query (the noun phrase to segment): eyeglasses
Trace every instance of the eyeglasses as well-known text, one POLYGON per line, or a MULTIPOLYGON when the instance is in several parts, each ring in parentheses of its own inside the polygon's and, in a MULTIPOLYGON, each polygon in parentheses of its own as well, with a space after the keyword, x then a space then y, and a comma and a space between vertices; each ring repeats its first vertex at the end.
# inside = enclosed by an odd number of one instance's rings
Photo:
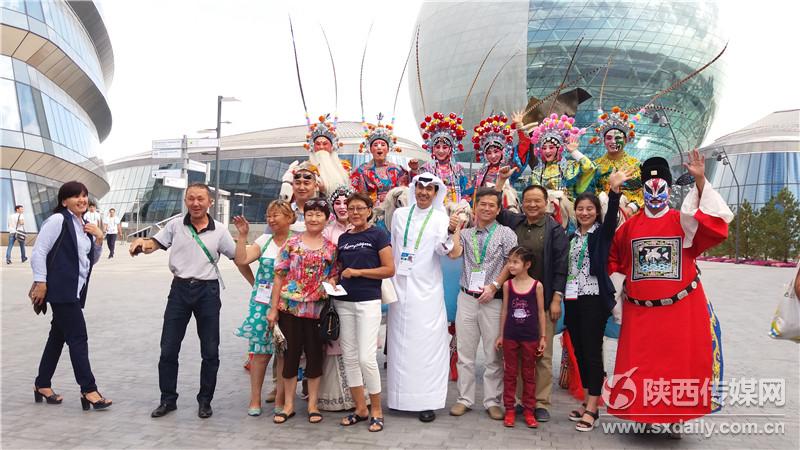
POLYGON ((305 180, 312 180, 316 177, 314 175, 310 173, 305 172, 303 173, 298 173, 294 174, 294 180, 304 179, 305 180))
POLYGON ((364 206, 348 206, 347 209, 348 212, 356 212, 360 213, 365 211, 369 209, 368 207, 364 206))

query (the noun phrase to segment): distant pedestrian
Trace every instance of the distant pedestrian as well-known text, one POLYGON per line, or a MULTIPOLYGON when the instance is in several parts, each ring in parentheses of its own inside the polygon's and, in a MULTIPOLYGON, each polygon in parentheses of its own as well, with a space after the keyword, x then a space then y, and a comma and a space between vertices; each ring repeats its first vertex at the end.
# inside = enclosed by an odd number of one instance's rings
POLYGON ((7 221, 9 236, 9 241, 6 254, 6 263, 11 265, 11 254, 15 241, 19 243, 21 254, 21 261, 23 262, 27 261, 25 245, 26 243, 25 220, 23 215, 24 211, 24 207, 21 205, 15 205, 15 212, 9 216, 7 221))
POLYGON ((91 223, 100 228, 100 229, 104 229, 103 225, 102 214, 97 211, 96 204, 90 201, 89 205, 88 210, 83 217, 86 222, 91 223))
POLYGON ((115 213, 115 208, 109 209, 109 214, 103 221, 109 253, 108 258, 113 258, 117 237, 122 234, 121 223, 121 219, 115 213))

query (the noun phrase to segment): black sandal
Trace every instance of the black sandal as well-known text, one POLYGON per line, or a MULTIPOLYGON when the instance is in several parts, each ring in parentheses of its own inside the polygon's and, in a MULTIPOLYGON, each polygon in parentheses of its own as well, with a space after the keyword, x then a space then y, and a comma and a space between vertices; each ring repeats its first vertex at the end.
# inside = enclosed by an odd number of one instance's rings
POLYGON ((278 412, 280 413, 275 413, 273 417, 273 423, 278 424, 282 424, 286 422, 291 418, 295 416, 295 412, 289 413, 291 414, 287 414, 284 412, 278 412), (277 417, 283 419, 280 421, 276 421, 277 417))
POLYGON ((48 396, 42 393, 38 390, 45 388, 40 388, 37 386, 35 386, 34 393, 34 398, 36 403, 40 403, 45 399, 47 404, 61 404, 63 400, 58 394, 53 391, 51 395, 48 396))
POLYGON ((596 427, 598 426, 599 416, 599 411, 593 412, 586 410, 584 414, 594 418, 594 421, 591 423, 585 421, 581 418, 582 419, 576 423, 575 430, 582 432, 592 431, 596 427))
POLYGON ((322 422, 323 418, 322 414, 318 412, 310 412, 308 416, 308 422, 314 424, 318 424, 318 423, 322 422), (316 418, 317 417, 321 418, 319 420, 313 421, 312 418, 316 418))
POLYGON ((350 426, 367 420, 370 418, 367 416, 360 416, 354 413, 347 415, 342 421, 341 424, 343 426, 350 426))
POLYGON ((111 406, 112 402, 105 399, 99 391, 95 391, 100 397, 100 399, 94 402, 90 401, 86 396, 86 392, 81 394, 81 403, 83 411, 88 411, 92 407, 96 410, 103 410, 111 406))
POLYGON ((371 432, 378 432, 383 431, 384 427, 384 418, 382 417, 371 417, 370 420, 368 431, 371 432), (374 429, 372 428, 375 424, 379 427, 378 429, 374 429))
MULTIPOLYGON (((568 417, 569 420, 573 422, 577 422, 581 420, 583 415, 580 411, 580 410, 576 409, 571 411, 568 417)), ((586 403, 582 403, 585 412, 587 404, 586 403)))

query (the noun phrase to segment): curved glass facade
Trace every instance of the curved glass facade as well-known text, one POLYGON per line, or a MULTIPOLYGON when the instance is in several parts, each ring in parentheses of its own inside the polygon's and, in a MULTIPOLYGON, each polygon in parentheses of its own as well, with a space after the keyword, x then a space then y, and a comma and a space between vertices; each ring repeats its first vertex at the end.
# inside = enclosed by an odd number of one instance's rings
MULTIPOLYGON (((566 80, 570 88, 581 87, 594 97, 579 105, 576 122, 582 128, 594 124, 600 104, 599 95, 609 57, 613 56, 604 89, 602 107, 608 110, 615 105, 635 110, 646 104, 657 92, 668 87, 712 59, 726 45, 718 25, 718 4, 714 1, 680 2, 665 0, 642 2, 585 0, 581 1, 535 1, 515 3, 472 2, 460 3, 423 3, 418 20, 420 27, 420 63, 427 111, 423 111, 417 79, 410 76, 409 91, 417 120, 432 111, 463 111, 469 130, 485 114, 495 111, 511 112, 523 108, 529 97, 543 98, 555 90, 562 82, 578 40, 584 38, 566 80), (464 98, 482 60, 495 42, 500 42, 488 59, 466 108, 464 98), (485 94, 496 75, 497 79, 490 93, 485 94), (488 98, 487 105, 483 108, 483 98, 488 98)), ((658 105, 675 110, 667 112, 671 127, 650 124, 651 118, 644 117, 637 128, 637 141, 630 153, 642 159, 652 156, 673 157, 677 147, 685 151, 702 143, 717 106, 715 97, 721 88, 724 69, 724 57, 699 75, 658 100, 658 105)), ((582 151, 593 158, 605 152, 602 145, 588 146, 590 132, 582 140, 582 151)), ((473 158, 467 153, 462 160, 473 158)))
MULTIPOLYGON (((110 129, 111 117, 104 96, 113 66, 113 58, 104 25, 80 17, 66 1, 3 1, 0 22, 4 44, 0 58, 0 143, 2 147, 2 167, 0 171, 3 217, 13 210, 13 205, 19 204, 25 207, 27 231, 34 232, 55 206, 58 188, 66 181, 77 180, 86 184, 93 198, 104 196, 109 187, 102 162, 97 155, 99 143, 110 129), (100 45, 105 54, 102 58, 86 27, 103 41, 100 45)), ((97 11, 90 2, 81 6, 86 10, 97 11)), ((0 224, 1 231, 6 231, 7 225, 4 219, 0 224)))
POLYGON ((731 165, 725 165, 719 162, 710 180, 728 204, 735 208, 737 204, 737 188, 734 178, 734 173, 739 185, 739 193, 741 201, 747 200, 757 210, 765 204, 784 187, 788 188, 795 198, 800 200, 800 150, 793 152, 758 153, 727 155, 731 165))

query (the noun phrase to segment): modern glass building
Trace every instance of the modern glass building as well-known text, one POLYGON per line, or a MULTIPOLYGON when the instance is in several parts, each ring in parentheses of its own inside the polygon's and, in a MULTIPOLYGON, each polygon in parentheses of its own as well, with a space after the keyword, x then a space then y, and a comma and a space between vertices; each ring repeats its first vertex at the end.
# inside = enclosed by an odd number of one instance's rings
MULTIPOLYGON (((282 177, 294 160, 303 161, 308 159, 308 152, 304 147, 307 126, 303 125, 225 136, 221 140, 220 165, 220 189, 230 193, 230 216, 244 214, 250 222, 257 223, 263 222, 267 204, 278 197, 282 183, 282 177), (249 194, 243 200, 237 193, 249 194)), ((112 190, 101 200, 100 207, 104 210, 114 207, 132 227, 136 221, 142 226, 163 220, 181 212, 182 204, 182 189, 164 186, 163 181, 152 177, 154 170, 180 168, 180 160, 153 160, 150 151, 109 163, 106 167, 112 190)), ((358 147, 362 140, 363 133, 360 122, 346 122, 340 121, 336 127, 340 140, 344 145, 339 151, 340 158, 350 160, 354 167, 371 159, 369 152, 359 153, 358 147)), ((190 150, 190 159, 207 163, 207 173, 188 171, 189 183, 208 180, 212 187, 215 183, 215 153, 213 149, 190 150)), ((409 159, 428 159, 428 155, 415 142, 398 137, 397 145, 403 151, 389 155, 390 161, 406 166, 409 159)))
MULTIPOLYGON (((435 110, 463 112, 466 127, 471 130, 478 121, 493 111, 511 113, 525 108, 530 97, 542 98, 553 92, 566 80, 567 90, 577 88, 585 89, 593 97, 579 106, 576 121, 580 127, 590 127, 596 119, 599 107, 609 110, 614 105, 635 111, 649 102, 653 96, 714 58, 726 44, 718 25, 719 5, 713 1, 684 2, 668 0, 636 1, 597 0, 537 1, 525 2, 428 2, 423 4, 418 16, 420 77, 410 70, 409 92, 417 121, 435 110), (568 74, 567 68, 581 38, 574 62, 568 74), (465 98, 474 80, 476 84, 465 106, 465 98), (600 89, 605 77, 606 81, 601 105, 600 89), (486 62, 476 80, 479 65, 487 56, 486 62), (607 78, 604 72, 610 58, 607 78)), ((657 105, 666 107, 669 126, 652 125, 653 117, 644 117, 637 128, 637 142, 630 153, 642 159, 652 156, 672 156, 679 148, 684 151, 701 143, 718 107, 715 98, 723 85, 724 56, 699 75, 657 101, 657 105)), ((590 156, 599 156, 605 151, 602 145, 587 146, 590 132, 582 140, 582 151, 590 156)), ((460 157, 464 161, 473 160, 471 146, 465 145, 467 151, 460 157)))
POLYGON ((800 109, 775 112, 739 130, 721 137, 708 146, 700 149, 710 162, 707 177, 734 210, 742 202, 746 200, 753 205, 754 209, 759 209, 773 196, 785 187, 789 189, 796 199, 800 199, 800 109))
POLYGON ((17 203, 25 207, 26 231, 35 233, 41 223, 55 206, 58 188, 66 181, 78 180, 86 184, 92 197, 100 198, 110 190, 102 163, 97 156, 97 146, 109 135, 113 119, 105 96, 113 77, 114 61, 110 39, 97 7, 92 1, 3 1, 0 5, 0 183, 0 226, 3 232, 7 231, 7 217, 17 203))

